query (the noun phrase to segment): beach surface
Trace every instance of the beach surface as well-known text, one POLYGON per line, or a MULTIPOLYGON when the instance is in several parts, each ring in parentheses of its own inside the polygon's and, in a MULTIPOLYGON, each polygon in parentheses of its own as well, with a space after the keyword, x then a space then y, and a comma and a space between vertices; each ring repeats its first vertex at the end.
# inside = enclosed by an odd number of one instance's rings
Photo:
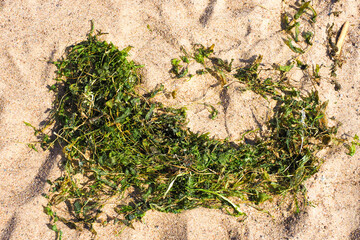
MULTIPOLYGON (((53 180, 61 176, 62 149, 35 152, 26 145, 36 140, 32 129, 25 125, 24 121, 38 127, 43 126, 55 97, 48 87, 54 84, 55 68, 52 62, 64 56, 66 48, 84 40, 90 28, 90 19, 94 22, 95 28, 107 33, 100 38, 112 43, 121 49, 131 45, 130 59, 145 66, 142 70, 142 88, 149 90, 162 83, 169 92, 176 90, 178 96, 174 99, 160 96, 158 100, 169 106, 187 107, 188 127, 195 132, 207 132, 217 138, 239 139, 244 132, 260 127, 266 122, 270 107, 262 97, 250 92, 240 93, 233 87, 229 87, 230 100, 226 111, 218 104, 220 87, 213 87, 217 80, 208 75, 196 76, 190 80, 174 79, 168 74, 171 67, 170 60, 181 55, 180 47, 191 48, 192 44, 200 43, 207 47, 215 44, 214 55, 224 59, 234 59, 234 65, 245 66, 261 54, 266 67, 275 63, 285 65, 290 58, 295 55, 283 41, 285 34, 281 31, 280 16, 285 11, 294 14, 297 8, 296 1, 267 0, 235 1, 207 0, 186 0, 180 1, 158 0, 75 0, 1 0, 0 5, 0 223, 0 240, 45 239, 55 239, 56 233, 48 228, 49 220, 43 209, 48 200, 41 195, 48 192, 47 178, 53 180), (220 113, 215 120, 209 120, 209 110, 200 102, 215 105, 220 113)), ((358 150, 353 157, 348 156, 344 147, 340 145, 321 152, 320 156, 324 161, 319 172, 306 181, 307 196, 312 205, 306 206, 301 213, 295 215, 293 207, 269 202, 263 205, 273 214, 274 218, 244 204, 239 205, 249 216, 244 222, 219 210, 201 208, 185 211, 179 214, 169 214, 152 211, 147 212, 142 222, 136 222, 133 229, 118 225, 96 226, 98 234, 95 239, 177 239, 181 240, 220 239, 242 240, 275 239, 344 239, 355 240, 360 238, 360 154, 358 150)), ((312 29, 315 33, 314 44, 302 57, 309 65, 321 64, 319 85, 309 83, 299 70, 291 71, 289 77, 309 91, 314 87, 318 90, 321 99, 330 101, 326 112, 331 126, 341 123, 337 137, 350 140, 355 134, 360 134, 360 4, 357 0, 341 1, 326 1, 314 0, 312 5, 319 15, 312 29), (334 30, 338 31, 346 20, 351 24, 342 50, 343 66, 337 72, 337 80, 341 87, 340 91, 335 89, 328 71, 332 63, 327 52, 327 26, 334 23, 334 30)), ((89 231, 76 231, 59 224, 63 232, 63 239, 92 239, 89 231)))

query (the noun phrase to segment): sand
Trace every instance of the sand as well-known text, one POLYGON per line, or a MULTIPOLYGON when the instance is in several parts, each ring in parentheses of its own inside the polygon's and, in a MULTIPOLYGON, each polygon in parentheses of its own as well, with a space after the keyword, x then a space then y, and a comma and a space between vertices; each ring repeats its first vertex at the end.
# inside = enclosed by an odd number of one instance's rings
MULTIPOLYGON (((197 102, 205 102, 216 105, 219 101, 219 88, 211 88, 214 79, 205 75, 188 81, 171 79, 168 72, 171 67, 170 59, 179 56, 181 45, 190 48, 191 44, 200 43, 209 46, 214 43, 216 56, 226 59, 235 58, 234 64, 245 65, 247 60, 262 54, 267 65, 274 63, 284 64, 294 53, 283 43, 280 25, 280 14, 284 5, 289 12, 295 1, 268 0, 236 1, 204 0, 193 1, 145 0, 72 1, 68 0, 1 0, 0 5, 0 214, 0 239, 55 239, 55 233, 47 227, 48 219, 41 208, 47 203, 42 194, 48 191, 47 179, 55 179, 61 175, 60 161, 62 157, 60 148, 52 152, 36 152, 28 148, 26 144, 36 140, 31 128, 25 126, 23 120, 39 127, 46 118, 54 96, 46 87, 54 83, 55 69, 51 62, 63 56, 65 48, 84 39, 89 30, 90 20, 94 21, 96 28, 108 33, 102 38, 122 48, 130 45, 134 47, 130 54, 132 59, 145 65, 143 72, 143 87, 150 90, 162 82, 169 91, 177 90, 177 99, 160 98, 165 104, 188 107, 189 126, 193 131, 208 132, 214 137, 237 139, 244 131, 256 128, 264 123, 268 109, 258 95, 249 93, 241 94, 230 88, 231 100, 226 114, 219 106, 219 116, 211 122, 208 117, 209 111, 197 102)), ((307 181, 308 198, 313 204, 297 215, 285 207, 278 207, 274 202, 265 204, 274 214, 275 219, 250 207, 240 204, 249 217, 243 222, 220 211, 201 208, 177 214, 168 214, 149 211, 141 222, 134 223, 134 229, 116 226, 98 227, 98 239, 287 239, 360 239, 360 170, 359 151, 352 157, 346 156, 344 147, 339 146, 321 153, 325 162, 318 173, 307 181)), ((319 15, 315 27, 315 41, 313 46, 304 56, 308 63, 325 65, 320 72, 324 76, 317 88, 323 100, 329 100, 327 115, 334 118, 328 124, 343 122, 337 137, 346 138, 359 134, 360 116, 360 70, 359 44, 360 40, 360 5, 356 0, 342 1, 318 1, 312 2, 319 15), (328 67, 331 63, 326 48, 326 26, 335 22, 334 29, 338 30, 345 21, 350 21, 350 28, 342 53, 346 62, 338 72, 338 80, 342 87, 341 91, 335 91, 328 74, 328 67), (338 17, 329 14, 334 11, 342 11, 338 17)), ((91 233, 79 232, 63 227, 64 239, 91 239, 91 233)), ((297 70, 290 76, 297 81, 305 81, 297 70)))

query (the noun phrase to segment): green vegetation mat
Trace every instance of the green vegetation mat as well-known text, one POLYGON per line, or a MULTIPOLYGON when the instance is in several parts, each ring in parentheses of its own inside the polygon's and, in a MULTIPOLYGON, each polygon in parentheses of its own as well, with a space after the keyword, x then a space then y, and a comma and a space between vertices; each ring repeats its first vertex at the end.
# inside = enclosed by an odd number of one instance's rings
MULTIPOLYGON (((263 138, 257 138, 254 144, 236 144, 228 141, 211 138, 206 134, 195 134, 186 127, 186 110, 170 108, 151 99, 163 88, 156 89, 144 95, 139 95, 136 89, 139 83, 138 68, 142 67, 127 59, 130 48, 120 50, 111 43, 98 40, 98 35, 91 31, 86 40, 71 47, 65 57, 56 63, 58 84, 51 88, 60 93, 55 103, 52 120, 56 120, 55 140, 51 141, 51 136, 38 132, 43 138, 43 147, 50 146, 57 142, 61 144, 65 157, 63 176, 53 182, 48 205, 44 209, 52 218, 54 222, 60 220, 71 227, 77 228, 84 225, 90 227, 95 222, 108 198, 114 196, 121 196, 124 192, 131 193, 133 197, 125 204, 118 204, 114 209, 120 216, 114 220, 130 225, 133 219, 139 219, 150 209, 166 212, 176 212, 201 206, 215 208, 229 206, 233 209, 232 214, 239 215, 244 214, 236 203, 243 202, 258 204, 277 195, 299 191, 302 182, 317 171, 321 162, 315 155, 317 151, 327 146, 336 129, 327 127, 324 114, 326 103, 321 103, 316 91, 304 96, 296 89, 282 82, 276 82, 269 78, 261 79, 258 74, 260 59, 246 67, 237 69, 234 77, 253 91, 278 102, 274 114, 267 124, 268 130, 263 138), (56 211, 56 206, 65 202, 70 214, 62 215, 56 211)), ((54 231, 59 231, 54 224, 54 231)))

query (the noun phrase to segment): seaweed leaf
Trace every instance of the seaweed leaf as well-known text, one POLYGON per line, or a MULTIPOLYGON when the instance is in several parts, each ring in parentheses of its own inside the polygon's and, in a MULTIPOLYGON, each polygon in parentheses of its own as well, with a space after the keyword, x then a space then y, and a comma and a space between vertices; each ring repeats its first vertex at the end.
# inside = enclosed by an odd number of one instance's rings
POLYGON ((289 37, 286 41, 284 38, 284 42, 293 52, 303 54, 304 52, 301 48, 295 47, 292 43, 292 41, 289 37))
POLYGON ((307 8, 309 7, 310 3, 310 1, 303 3, 303 5, 301 5, 297 12, 294 16, 294 19, 297 19, 295 20, 299 19, 306 9, 307 8))
POLYGON ((284 65, 286 66, 279 65, 278 68, 281 72, 288 72, 293 68, 294 64, 289 64, 291 65, 284 65))
POLYGON ((303 32, 303 33, 302 35, 305 40, 305 41, 308 45, 312 45, 312 42, 311 41, 314 35, 313 32, 307 31, 308 32, 303 32))

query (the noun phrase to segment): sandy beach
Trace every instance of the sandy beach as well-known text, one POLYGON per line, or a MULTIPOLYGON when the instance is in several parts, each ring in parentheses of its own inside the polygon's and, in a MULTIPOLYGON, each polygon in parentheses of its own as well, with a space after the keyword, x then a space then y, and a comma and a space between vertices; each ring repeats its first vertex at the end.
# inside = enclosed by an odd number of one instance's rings
MULTIPOLYGON (((207 132, 217 138, 239 139, 245 131, 257 128, 266 122, 269 107, 263 98, 251 92, 239 94, 234 87, 229 89, 231 99, 226 113, 219 105, 219 88, 211 87, 217 81, 207 75, 197 76, 188 81, 172 78, 169 73, 171 66, 170 60, 181 55, 180 46, 190 49, 192 44, 199 43, 208 46, 215 44, 214 55, 224 59, 234 59, 234 65, 243 66, 260 54, 263 55, 263 63, 268 67, 275 63, 285 65, 287 60, 296 54, 283 42, 284 34, 281 30, 280 17, 283 11, 296 13, 296 1, 267 0, 233 1, 209 0, 186 0, 180 1, 158 0, 95 0, 91 1, 49 0, 1 0, 0 5, 0 225, 0 240, 45 239, 55 239, 56 234, 47 226, 49 220, 43 209, 48 200, 41 195, 48 192, 47 179, 54 180, 62 175, 60 162, 63 157, 61 149, 35 152, 26 145, 36 140, 32 129, 25 125, 24 121, 38 127, 43 126, 55 97, 48 87, 54 84, 56 67, 51 63, 64 55, 66 48, 85 39, 90 27, 90 19, 94 22, 95 28, 107 33, 100 38, 112 43, 121 49, 131 45, 130 59, 142 64, 142 87, 149 90, 162 83, 169 92, 176 90, 178 95, 174 99, 159 95, 158 100, 169 106, 187 107, 188 127, 195 132, 207 132), (209 120, 209 110, 197 102, 205 102, 218 107, 219 113, 215 120, 209 120)), ((244 222, 221 211, 202 208, 185 211, 179 214, 169 214, 152 211, 147 212, 142 222, 136 222, 133 229, 119 225, 95 226, 98 233, 95 239, 177 239, 182 240, 219 239, 244 240, 273 239, 316 240, 339 239, 360 240, 360 150, 351 158, 343 145, 321 151, 320 156, 324 161, 319 172, 306 181, 307 196, 312 205, 307 206, 300 214, 294 214, 293 210, 285 204, 278 206, 276 201, 265 203, 265 207, 273 214, 274 218, 244 204, 239 205, 249 216, 244 222)), ((341 1, 329 1, 315 0, 311 2, 318 15, 313 30, 315 34, 312 47, 301 56, 311 65, 320 64, 321 83, 315 86, 322 100, 329 102, 326 112, 331 126, 341 123, 337 137, 350 140, 355 134, 360 134, 360 4, 357 0, 341 1), (327 26, 334 23, 334 30, 338 31, 346 20, 351 24, 342 50, 343 66, 337 70, 337 81, 342 87, 336 91, 329 73, 332 62, 328 56, 327 39, 327 26)), ((59 224, 63 232, 63 239, 92 239, 89 231, 76 231, 59 224)), ((290 77, 309 91, 312 87, 299 70, 290 71, 290 77)))

